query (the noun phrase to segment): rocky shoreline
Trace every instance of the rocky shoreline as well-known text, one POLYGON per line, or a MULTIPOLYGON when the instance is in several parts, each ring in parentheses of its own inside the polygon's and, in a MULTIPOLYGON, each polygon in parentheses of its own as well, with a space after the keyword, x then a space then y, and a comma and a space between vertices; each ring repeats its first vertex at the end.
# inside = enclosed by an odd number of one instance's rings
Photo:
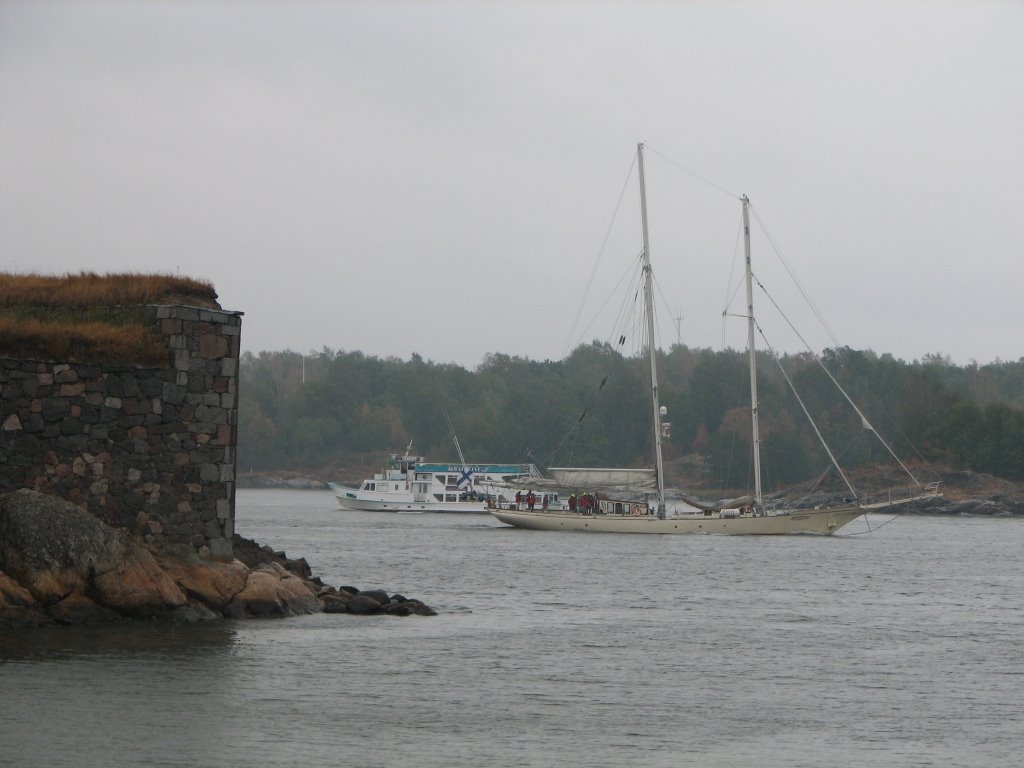
POLYGON ((22 490, 0 495, 0 628, 107 623, 146 619, 193 622, 202 620, 283 617, 323 612, 362 615, 431 616, 437 613, 423 602, 379 589, 362 590, 351 586, 333 587, 313 575, 305 559, 289 559, 285 554, 236 535, 233 541, 234 559, 224 562, 186 547, 152 550, 125 530, 112 527, 78 507, 53 496, 22 490))
MULTIPOLYGON (((883 514, 908 514, 949 516, 966 515, 998 517, 1015 517, 1024 516, 1024 488, 1010 481, 984 474, 965 470, 947 470, 938 474, 940 495, 918 500, 878 511, 883 514)), ((841 505, 848 493, 832 489, 812 493, 800 499, 800 507, 829 506, 841 505)), ((867 493, 863 501, 883 501, 886 497, 886 488, 898 486, 898 482, 891 476, 883 476, 872 482, 858 478, 857 486, 867 488, 867 493)), ((913 495, 917 489, 905 488, 906 495, 913 495)))

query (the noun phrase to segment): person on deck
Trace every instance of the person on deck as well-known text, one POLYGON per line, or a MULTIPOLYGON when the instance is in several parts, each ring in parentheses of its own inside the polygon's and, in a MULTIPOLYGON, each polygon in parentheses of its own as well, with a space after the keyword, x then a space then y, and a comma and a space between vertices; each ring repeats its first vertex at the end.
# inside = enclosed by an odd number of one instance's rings
POLYGON ((575 492, 571 492, 568 501, 568 508, 570 512, 575 512, 577 505, 577 500, 575 492))
POLYGON ((527 495, 527 505, 530 511, 533 511, 535 506, 536 501, 536 497, 532 490, 530 490, 527 495))

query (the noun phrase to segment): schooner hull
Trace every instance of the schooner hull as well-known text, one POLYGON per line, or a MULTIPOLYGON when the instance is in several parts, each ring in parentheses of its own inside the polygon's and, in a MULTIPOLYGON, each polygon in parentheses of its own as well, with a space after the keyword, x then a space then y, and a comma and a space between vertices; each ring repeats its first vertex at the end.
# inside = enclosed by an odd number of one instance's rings
POLYGON ((660 519, 653 515, 632 516, 626 515, 584 515, 576 513, 531 511, 510 509, 491 509, 491 514, 505 524, 521 528, 545 531, 569 531, 644 534, 778 535, 795 534, 830 535, 866 512, 861 507, 839 507, 830 509, 801 510, 782 515, 740 516, 688 516, 660 519))

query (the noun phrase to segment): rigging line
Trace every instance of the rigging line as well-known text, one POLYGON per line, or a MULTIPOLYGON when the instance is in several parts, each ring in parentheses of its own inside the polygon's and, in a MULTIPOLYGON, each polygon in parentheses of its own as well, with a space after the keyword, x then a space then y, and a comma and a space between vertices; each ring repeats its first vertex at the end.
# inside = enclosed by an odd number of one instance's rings
MULTIPOLYGON (((635 261, 631 261, 629 265, 619 278, 616 284, 609 292, 600 306, 589 321, 580 336, 582 338, 583 334, 587 333, 589 329, 608 305, 612 297, 618 294, 620 288, 627 278, 634 274, 635 265, 635 261)), ((585 303, 582 303, 580 310, 581 314, 585 303)), ((563 357, 568 353, 564 351, 563 357)))
POLYGON ((755 218, 760 226, 762 231, 809 307, 836 347, 840 347, 841 345, 794 271, 775 242, 757 211, 751 203, 750 207, 753 211, 755 218))
MULTIPOLYGON (((609 348, 609 354, 622 351, 616 348, 624 343, 627 337, 632 337, 634 328, 626 323, 626 316, 629 312, 629 308, 636 305, 640 283, 636 276, 642 277, 642 270, 635 270, 636 264, 641 263, 642 252, 618 280, 616 288, 626 281, 626 277, 633 276, 628 286, 629 290, 625 291, 613 328, 612 334, 619 332, 621 341, 617 346, 606 340, 609 348)), ((556 456, 570 439, 575 439, 579 432, 583 421, 586 417, 595 397, 600 393, 611 374, 610 370, 605 374, 597 388, 588 398, 580 415, 553 447, 547 461, 549 466, 556 456)), ((601 309, 608 304, 612 295, 617 294, 618 290, 610 292, 601 309)))
POLYGON ((896 520, 900 516, 895 515, 889 519, 877 525, 872 529, 869 522, 865 514, 865 521, 868 526, 868 530, 857 532, 843 534, 846 536, 855 536, 866 535, 874 532, 896 520))
POLYGON ((448 427, 460 460, 463 470, 467 470, 467 467, 461 447, 458 438, 447 410, 443 405, 441 409, 448 427))
POLYGON ((625 292, 611 331, 613 338, 617 333, 619 336, 618 343, 619 347, 624 343, 625 339, 633 336, 636 321, 629 319, 635 317, 639 295, 642 290, 643 270, 636 270, 636 264, 642 264, 642 251, 636 258, 629 272, 620 279, 620 284, 624 281, 626 276, 631 274, 632 278, 628 284, 629 290, 625 292))
POLYGON ((719 191, 737 200, 741 200, 741 196, 734 193, 697 172, 691 169, 647 144, 644 144, 645 148, 651 153, 655 154, 686 173, 719 191))
POLYGON ((634 153, 632 162, 624 180, 622 188, 593 267, 579 304, 576 315, 569 332, 567 341, 561 356, 566 356, 586 304, 586 300, 593 284, 597 271, 606 249, 611 232, 619 213, 633 170, 636 166, 639 149, 634 153))
POLYGON ((742 233, 742 213, 738 219, 737 229, 729 276, 727 281, 722 314, 722 348, 726 348, 726 319, 729 309, 732 305, 743 284, 743 280, 738 280, 730 296, 730 287, 733 283, 736 271, 736 266, 738 261, 739 249, 742 233))
POLYGON ((768 350, 775 361, 793 394, 834 466, 855 498, 857 494, 823 437, 817 425, 811 416, 804 402, 797 391, 776 352, 768 341, 760 325, 755 320, 755 325, 768 350))
POLYGON ((886 450, 918 487, 923 487, 917 479, 869 421, 847 392, 839 383, 823 362, 820 357, 810 346, 762 283, 755 276, 754 280, 782 318, 800 340, 819 366, 825 373, 862 421, 862 426, 871 431, 886 450))
POLYGON ((826 476, 832 467, 827 466, 817 477, 813 482, 809 484, 806 490, 801 497, 797 500, 798 502, 805 501, 811 494, 815 492, 826 476))
POLYGON ((929 463, 906 434, 892 415, 883 407, 883 415, 888 419, 896 433, 903 439, 904 443, 910 447, 916 457, 924 463, 929 463))
MULTIPOLYGON (((660 282, 652 275, 654 284, 661 299, 662 305, 664 306, 666 315, 672 317, 671 309, 668 303, 667 298, 661 288, 660 282)), ((657 334, 660 338, 662 335, 659 324, 657 334)), ((659 323, 659 316, 656 312, 655 317, 656 323, 659 323)), ((678 342, 682 345, 681 338, 678 342)))

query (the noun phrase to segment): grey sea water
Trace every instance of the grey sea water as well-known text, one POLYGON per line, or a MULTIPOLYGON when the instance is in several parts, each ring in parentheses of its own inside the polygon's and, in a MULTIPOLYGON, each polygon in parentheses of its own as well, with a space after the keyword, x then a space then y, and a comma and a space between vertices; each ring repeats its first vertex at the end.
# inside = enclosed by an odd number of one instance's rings
POLYGON ((0 632, 0 766, 381 766, 972 766, 1018 766, 1024 759, 1024 520, 902 517, 865 536, 859 523, 830 538, 792 537, 768 538, 598 535, 518 531, 481 516, 363 513, 338 510, 330 493, 314 491, 239 491, 237 531, 307 560, 327 583, 382 588, 422 599, 440 612, 436 618, 324 615, 282 620, 0 632))

